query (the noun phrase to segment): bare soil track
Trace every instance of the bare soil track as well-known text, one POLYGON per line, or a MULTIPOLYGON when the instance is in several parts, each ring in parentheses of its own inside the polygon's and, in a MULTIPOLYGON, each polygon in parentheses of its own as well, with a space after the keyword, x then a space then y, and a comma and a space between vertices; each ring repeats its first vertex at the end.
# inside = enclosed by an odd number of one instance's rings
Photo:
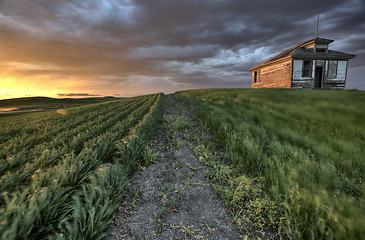
MULTIPOLYGON (((187 107, 177 101, 169 94, 165 100, 163 112, 163 122, 158 128, 152 140, 151 147, 155 153, 155 162, 150 165, 143 171, 136 172, 131 178, 126 199, 116 214, 112 225, 105 240, 124 239, 242 239, 242 236, 232 222, 232 218, 222 204, 220 200, 215 194, 208 181, 204 176, 205 172, 210 171, 209 167, 202 164, 197 160, 192 149, 197 144, 192 136, 202 133, 198 130, 197 122, 187 107), (172 123, 173 119, 185 120, 185 127, 172 123)), ((179 123, 184 125, 184 121, 179 123)))

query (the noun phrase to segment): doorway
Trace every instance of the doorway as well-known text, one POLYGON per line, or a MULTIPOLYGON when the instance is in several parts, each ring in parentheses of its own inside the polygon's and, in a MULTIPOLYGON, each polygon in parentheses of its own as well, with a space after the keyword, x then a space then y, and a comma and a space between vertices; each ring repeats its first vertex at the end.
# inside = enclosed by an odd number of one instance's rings
POLYGON ((323 67, 316 67, 315 70, 315 88, 322 88, 323 76, 323 67))

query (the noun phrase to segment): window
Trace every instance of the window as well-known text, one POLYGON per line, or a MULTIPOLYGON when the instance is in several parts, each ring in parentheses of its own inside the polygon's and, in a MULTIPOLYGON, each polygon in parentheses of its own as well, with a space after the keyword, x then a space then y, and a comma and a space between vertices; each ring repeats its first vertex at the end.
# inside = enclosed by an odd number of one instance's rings
POLYGON ((257 71, 255 71, 254 74, 254 83, 258 82, 257 81, 257 71))
POLYGON ((316 52, 319 53, 325 53, 326 51, 326 49, 316 49, 316 52))
POLYGON ((338 61, 328 61, 328 78, 332 79, 337 78, 337 71, 338 65, 338 61))
POLYGON ((312 61, 303 61, 302 77, 311 77, 312 63, 312 61))

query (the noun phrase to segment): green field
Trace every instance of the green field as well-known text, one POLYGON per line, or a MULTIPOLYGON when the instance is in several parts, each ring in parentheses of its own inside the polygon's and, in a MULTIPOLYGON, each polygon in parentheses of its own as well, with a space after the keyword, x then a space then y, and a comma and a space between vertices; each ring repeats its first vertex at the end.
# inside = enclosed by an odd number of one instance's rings
POLYGON ((18 116, 5 117, 0 120, 0 239, 34 239, 38 238, 65 239, 101 239, 114 211, 119 206, 127 180, 127 176, 139 164, 138 160, 142 157, 146 144, 146 139, 156 123, 159 113, 161 94, 155 94, 106 102, 73 108, 49 111, 41 113, 29 113, 18 116))
MULTIPOLYGON (((365 160, 365 93, 358 91, 328 91, 281 89, 210 89, 176 92, 175 99, 188 105, 195 112, 202 130, 208 128, 213 134, 212 138, 196 138, 197 146, 192 147, 197 159, 211 167, 212 172, 205 174, 229 211, 238 227, 245 234, 252 230, 263 229, 273 231, 273 236, 294 239, 361 239, 365 234, 365 184, 364 180, 365 160), (214 144, 219 144, 222 149, 211 155, 214 144)), ((151 162, 151 150, 146 145, 161 116, 161 108, 169 101, 162 101, 162 93, 123 99, 97 99, 98 103, 73 101, 66 103, 62 109, 2 117, 0 123, 0 239, 102 239, 113 213, 120 205, 129 175, 140 167, 151 162), (73 104, 82 105, 78 107, 65 108, 73 104)), ((47 99, 46 103, 58 109, 60 104, 47 99)), ((188 124, 184 119, 177 117, 176 122, 188 124)), ((40 105, 33 98, 29 106, 40 105)))
POLYGON ((226 172, 220 168, 223 183, 215 189, 222 197, 238 223, 242 220, 250 220, 255 224, 268 225, 292 239, 362 239, 365 235, 365 121, 365 93, 357 91, 337 91, 250 89, 216 89, 212 90, 197 90, 180 92, 176 95, 183 101, 192 103, 193 109, 204 124, 213 132, 216 139, 225 149, 227 164, 233 168, 226 172), (251 214, 249 218, 242 208, 251 214))
POLYGON ((13 116, 17 116, 25 113, 32 112, 42 112, 57 109, 61 109, 74 107, 104 102, 109 101, 117 100, 119 98, 109 97, 102 97, 71 99, 73 98, 63 98, 59 99, 44 97, 27 97, 23 98, 19 98, 0 100, 0 118, 4 117, 13 116))

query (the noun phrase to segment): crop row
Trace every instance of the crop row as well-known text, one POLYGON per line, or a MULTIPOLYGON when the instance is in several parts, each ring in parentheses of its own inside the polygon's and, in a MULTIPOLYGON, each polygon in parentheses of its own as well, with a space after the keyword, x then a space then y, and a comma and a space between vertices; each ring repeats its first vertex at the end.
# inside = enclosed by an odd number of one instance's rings
MULTIPOLYGON (((59 114, 55 111, 46 114, 51 116, 40 117, 41 120, 30 121, 27 127, 24 128, 20 127, 24 120, 29 121, 26 119, 21 119, 12 124, 12 128, 18 129, 16 135, 7 141, 2 142, 0 146, 0 158, 3 158, 7 156, 16 154, 20 151, 27 151, 37 145, 51 140, 64 131, 68 131, 77 128, 91 126, 95 125, 95 122, 105 121, 108 117, 112 116, 115 110, 123 103, 127 106, 133 103, 135 101, 129 101, 125 103, 125 100, 121 100, 106 104, 101 104, 98 106, 92 108, 87 106, 88 111, 84 112, 85 110, 81 108, 80 112, 76 111, 67 110, 68 113, 63 115, 59 114)), ((4 136, 11 135, 5 132, 4 136)), ((7 130, 11 132, 11 129, 7 130)))
MULTIPOLYGON (((151 95, 146 97, 142 97, 132 106, 126 106, 122 103, 113 111, 115 116, 105 123, 97 121, 91 129, 80 132, 76 142, 72 140, 59 149, 50 149, 44 154, 32 159, 31 164, 26 164, 21 172, 17 171, 7 175, 8 181, 4 181, 3 189, 12 189, 17 186, 23 190, 11 193, 5 191, 2 195, 5 204, 1 210, 0 227, 1 237, 5 239, 27 239, 47 236, 58 226, 62 226, 64 234, 71 236, 69 232, 76 220, 67 220, 76 215, 75 211, 81 211, 81 201, 92 205, 103 201, 100 194, 82 194, 89 191, 98 191, 90 185, 101 184, 106 184, 113 179, 121 179, 120 183, 114 182, 114 190, 110 192, 106 189, 101 189, 100 193, 114 195, 123 191, 128 170, 124 165, 120 164, 114 168, 110 168, 111 164, 115 165, 115 157, 118 142, 130 134, 133 129, 140 128, 141 122, 157 107, 160 95, 151 95), (115 169, 119 169, 121 175, 116 177, 115 169), (84 200, 92 195, 94 199, 84 200), (11 180, 15 181, 15 184, 11 185, 11 180), (23 176, 22 172, 27 172, 23 176), (106 183, 104 179, 109 179, 106 183)), ((119 194, 114 200, 110 199, 103 203, 105 207, 118 202, 120 198, 119 194)), ((84 211, 89 212, 89 208, 84 211)))
MULTIPOLYGON (((61 159, 62 156, 66 156, 73 153, 77 155, 84 147, 85 144, 94 138, 111 128, 117 128, 122 123, 122 121, 135 111, 138 111, 148 99, 143 99, 142 101, 138 102, 124 111, 117 110, 105 119, 104 116, 92 125, 87 124, 68 131, 61 132, 60 136, 56 136, 55 139, 48 143, 40 145, 31 151, 23 151, 16 157, 7 162, 10 167, 15 165, 20 166, 19 168, 2 176, 0 184, 1 193, 13 191, 28 186, 31 182, 29 181, 34 172, 48 167, 58 163, 61 159)), ((4 164, 3 167, 8 166, 4 164)))
POLYGON ((99 120, 93 123, 93 125, 85 124, 74 129, 62 132, 49 143, 39 145, 31 151, 21 151, 19 154, 12 158, 8 158, 7 164, 2 165, 3 168, 9 167, 20 166, 16 170, 11 172, 9 171, 1 177, 0 188, 1 192, 8 192, 23 188, 30 183, 30 178, 35 171, 43 169, 55 164, 63 157, 72 153, 77 154, 83 149, 85 142, 89 141, 93 138, 106 131, 111 127, 115 127, 115 123, 121 121, 131 113, 139 108, 148 99, 146 99, 123 111, 115 111, 115 114, 111 113, 112 117, 111 118, 108 114, 106 120, 103 115, 99 120))
MULTIPOLYGON (((0 138, 1 148, 8 145, 7 140, 12 142, 16 139, 34 134, 37 135, 41 135, 45 133, 49 133, 58 130, 55 128, 62 128, 64 121, 70 121, 75 122, 81 120, 87 121, 93 118, 93 113, 106 113, 114 108, 119 106, 114 101, 108 102, 79 107, 72 108, 65 110, 51 111, 39 113, 25 114, 27 115, 6 118, 0 121, 0 138)), ((125 102, 126 104, 137 100, 137 98, 129 98, 127 99, 116 100, 119 102, 125 102)))

